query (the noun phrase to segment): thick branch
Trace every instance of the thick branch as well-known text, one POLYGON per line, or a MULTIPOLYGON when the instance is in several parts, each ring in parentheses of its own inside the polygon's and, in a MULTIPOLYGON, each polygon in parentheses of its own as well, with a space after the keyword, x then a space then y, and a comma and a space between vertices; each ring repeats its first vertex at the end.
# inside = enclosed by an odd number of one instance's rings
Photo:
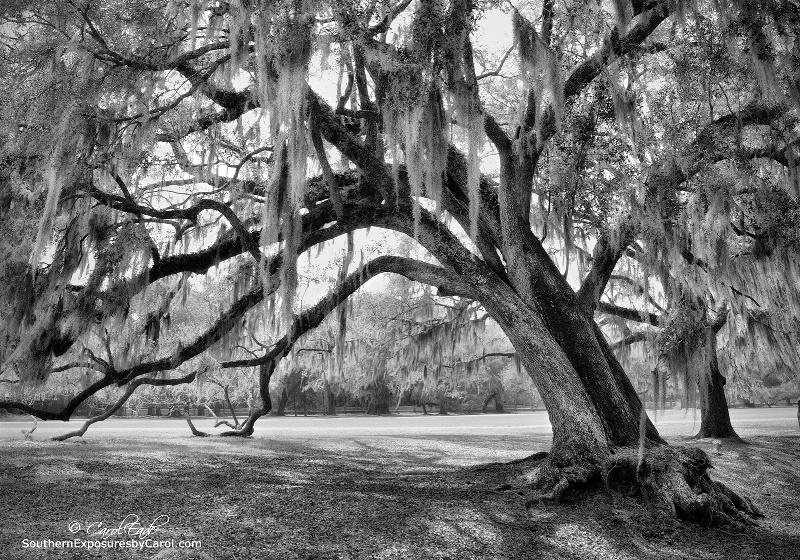
POLYGON ((606 302, 600 301, 597 306, 597 311, 617 316, 624 319, 637 322, 649 324, 655 326, 660 326, 659 317, 657 314, 649 312, 641 312, 637 310, 623 307, 606 302))
POLYGON ((407 258, 391 256, 381 256, 364 265, 341 282, 336 289, 327 294, 322 300, 295 318, 288 330, 288 334, 281 338, 264 356, 250 359, 226 361, 220 364, 222 368, 249 367, 264 364, 279 360, 289 353, 295 343, 301 336, 317 327, 333 310, 365 283, 376 275, 387 272, 399 274, 413 280, 435 286, 446 286, 454 293, 470 291, 458 278, 437 266, 407 258))
POLYGON ((626 347, 638 342, 646 341, 653 335, 645 331, 636 331, 627 336, 620 340, 610 345, 611 350, 617 350, 623 347, 626 347))
POLYGON ((194 382, 196 372, 180 378, 172 379, 160 379, 146 378, 138 379, 128 385, 126 390, 113 406, 100 415, 87 419, 81 428, 75 431, 59 436, 52 438, 55 441, 64 441, 70 438, 83 436, 89 427, 96 422, 102 421, 108 418, 118 411, 127 401, 137 388, 142 385, 163 386, 172 386, 194 382))
POLYGON ((64 408, 58 412, 52 412, 35 408, 24 403, 13 401, 0 401, 0 409, 12 410, 13 409, 20 410, 43 420, 55 420, 68 421, 75 409, 87 399, 101 390, 114 384, 115 380, 110 374, 92 384, 70 400, 64 408))
POLYGON ((393 198, 393 180, 383 161, 376 156, 374 151, 364 144, 345 127, 341 123, 330 106, 309 87, 307 87, 309 108, 316 117, 316 123, 322 136, 360 169, 370 180, 371 184, 375 186, 383 196, 386 203, 390 204, 393 198))
POLYGON ((622 224, 613 239, 607 232, 602 233, 598 239, 593 251, 592 267, 584 279, 577 295, 577 302, 585 311, 588 315, 592 315, 597 303, 604 292, 610 278, 616 265, 628 246, 634 239, 634 229, 627 224, 622 224))
MULTIPOLYGON (((640 10, 648 9, 648 12, 643 14, 642 20, 629 31, 624 37, 620 38, 616 28, 604 42, 601 48, 591 57, 583 62, 571 72, 565 83, 564 90, 565 100, 576 96, 600 74, 612 55, 620 57, 636 51, 641 43, 645 41, 668 16, 672 2, 663 1, 646 6, 640 4, 640 10)), ((635 15, 640 12, 635 9, 635 15)))

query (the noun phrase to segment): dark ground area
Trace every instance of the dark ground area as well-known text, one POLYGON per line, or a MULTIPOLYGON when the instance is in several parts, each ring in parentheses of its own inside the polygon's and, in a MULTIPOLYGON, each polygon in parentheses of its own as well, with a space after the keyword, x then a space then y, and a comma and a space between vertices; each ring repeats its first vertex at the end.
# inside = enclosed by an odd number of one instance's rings
POLYGON ((464 417, 465 430, 456 429, 458 418, 409 421, 392 430, 377 429, 383 424, 397 427, 403 418, 306 420, 267 419, 253 439, 192 439, 180 420, 145 420, 118 424, 116 429, 89 431, 84 439, 61 443, 43 441, 23 442, 16 423, 0 425, 0 493, 4 515, 0 529, 0 550, 4 559, 63 558, 153 558, 159 551, 60 550, 38 551, 21 548, 22 540, 86 538, 85 532, 70 533, 69 523, 101 522, 105 527, 117 527, 127 514, 136 514, 145 527, 162 514, 170 518, 151 539, 201 539, 203 553, 216 560, 314 558, 749 558, 800 558, 800 442, 796 426, 782 421, 749 422, 738 427, 750 445, 725 444, 714 454, 711 442, 695 442, 677 434, 688 429, 678 422, 661 428, 675 444, 698 445, 709 451, 716 469, 711 475, 752 497, 767 516, 752 529, 706 528, 660 519, 637 500, 599 492, 572 503, 546 507, 533 518, 525 513, 522 495, 496 490, 525 465, 485 465, 489 462, 517 458, 546 447, 550 436, 535 423, 534 415, 464 417), (359 426, 370 427, 358 436, 359 426), (535 429, 519 429, 528 423, 535 429))

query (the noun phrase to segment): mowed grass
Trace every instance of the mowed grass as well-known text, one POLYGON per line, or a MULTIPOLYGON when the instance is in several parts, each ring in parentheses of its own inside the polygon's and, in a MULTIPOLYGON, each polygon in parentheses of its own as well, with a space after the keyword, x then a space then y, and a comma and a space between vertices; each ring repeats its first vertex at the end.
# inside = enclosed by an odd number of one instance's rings
MULTIPOLYGON (((45 438, 71 430, 80 423, 39 423, 33 442, 24 442, 20 431, 32 422, 0 422, 0 557, 4 559, 61 558, 153 558, 161 550, 24 550, 22 540, 87 538, 84 529, 73 535, 69 524, 98 522, 115 529, 131 513, 145 527, 158 518, 163 525, 149 539, 201 540, 203 553, 217 560, 289 558, 751 558, 800 558, 800 438, 793 408, 732 410, 733 423, 748 445, 724 443, 715 454, 711 442, 688 439, 698 428, 691 412, 669 411, 658 419, 658 428, 672 443, 701 446, 709 452, 716 468, 712 475, 753 498, 767 516, 753 529, 705 528, 661 519, 636 500, 599 491, 571 503, 548 506, 532 518, 525 513, 523 495, 500 489, 509 471, 506 467, 479 468, 487 463, 513 460, 549 448, 550 436, 546 415, 540 413, 435 417, 420 416, 308 418, 266 418, 258 423, 255 438, 191 438, 184 420, 116 419, 92 426, 83 438, 57 444, 45 438)), ((200 420, 197 428, 212 431, 210 420, 200 420)))

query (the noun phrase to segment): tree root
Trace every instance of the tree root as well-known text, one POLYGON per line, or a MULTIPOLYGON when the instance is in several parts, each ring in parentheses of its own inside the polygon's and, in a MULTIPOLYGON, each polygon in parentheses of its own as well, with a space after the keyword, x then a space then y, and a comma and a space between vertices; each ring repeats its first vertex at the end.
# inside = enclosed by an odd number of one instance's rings
POLYGON ((535 492, 526 499, 525 508, 529 513, 538 506, 542 506, 546 502, 559 503, 568 490, 576 490, 588 486, 593 480, 599 480, 599 468, 595 465, 588 461, 584 464, 576 464, 561 466, 551 461, 549 456, 542 462, 533 476, 533 485, 535 492))
POLYGON ((253 410, 243 424, 237 429, 227 431, 217 434, 222 437, 250 437, 254 432, 254 424, 259 418, 268 412, 268 410, 261 409, 253 410))
POLYGON ((206 432, 201 431, 196 428, 191 420, 191 419, 187 413, 184 413, 184 416, 191 431, 193 436, 200 437, 208 437, 211 435, 206 432))
POLYGON ((548 456, 548 452, 538 452, 531 455, 521 458, 505 462, 492 462, 478 465, 470 468, 471 471, 476 472, 498 469, 506 469, 511 466, 528 464, 530 463, 537 464, 548 456))
POLYGON ((619 449, 602 463, 585 460, 566 465, 558 465, 546 458, 533 474, 530 483, 535 492, 526 500, 525 509, 530 513, 545 502, 559 502, 567 493, 586 488, 605 486, 607 490, 638 496, 657 512, 670 517, 708 525, 731 525, 740 527, 756 524, 753 520, 764 515, 751 500, 738 494, 721 482, 712 480, 707 471, 712 468, 708 456, 700 449, 667 446, 663 445, 647 449, 641 460, 636 449, 619 449))
MULTIPOLYGON (((216 434, 211 434, 198 430, 194 425, 188 415, 184 414, 185 418, 193 436, 198 437, 211 437, 215 435, 219 437, 250 437, 254 432, 254 425, 257 420, 266 413, 262 410, 257 410, 250 413, 247 419, 242 425, 230 430, 216 434)), ((214 427, 220 426, 221 422, 217 422, 214 427)))

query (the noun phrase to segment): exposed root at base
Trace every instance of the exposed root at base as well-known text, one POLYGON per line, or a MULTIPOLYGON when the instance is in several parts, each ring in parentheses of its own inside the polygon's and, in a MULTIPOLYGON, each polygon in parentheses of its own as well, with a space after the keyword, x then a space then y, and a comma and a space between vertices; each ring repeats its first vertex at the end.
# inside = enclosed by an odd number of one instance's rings
POLYGON ((251 412, 245 422, 237 429, 227 431, 217 434, 221 437, 251 437, 254 432, 254 424, 260 417, 269 412, 269 410, 258 409, 251 412))
POLYGON ((671 517, 708 525, 727 525, 742 526, 755 524, 753 520, 764 516, 751 500, 738 494, 721 482, 712 480, 707 472, 711 465, 706 453, 696 448, 658 446, 647 450, 640 464, 637 449, 619 449, 603 463, 597 464, 589 460, 565 465, 555 465, 548 459, 544 460, 534 472, 530 481, 535 493, 526 500, 525 509, 530 513, 545 502, 559 502, 566 494, 595 487, 639 497, 656 511, 671 517))
POLYGON ((566 493, 571 490, 579 490, 587 487, 600 479, 600 470, 599 466, 588 461, 582 464, 574 464, 563 466, 556 465, 547 458, 540 465, 532 481, 535 492, 527 498, 525 505, 528 512, 546 502, 559 503, 566 493))
POLYGON ((504 462, 496 462, 481 464, 470 468, 470 470, 474 472, 486 471, 498 469, 505 470, 512 466, 529 464, 536 465, 548 456, 548 452, 538 452, 522 458, 504 462))
MULTIPOLYGON (((219 437, 251 437, 254 432, 254 425, 257 419, 266 414, 262 411, 258 410, 251 413, 246 421, 242 425, 238 425, 233 429, 215 435, 219 437)), ((196 428, 188 415, 183 414, 194 437, 211 437, 215 434, 211 434, 196 429, 196 428)), ((216 427, 221 424, 219 422, 214 426, 216 427)))

